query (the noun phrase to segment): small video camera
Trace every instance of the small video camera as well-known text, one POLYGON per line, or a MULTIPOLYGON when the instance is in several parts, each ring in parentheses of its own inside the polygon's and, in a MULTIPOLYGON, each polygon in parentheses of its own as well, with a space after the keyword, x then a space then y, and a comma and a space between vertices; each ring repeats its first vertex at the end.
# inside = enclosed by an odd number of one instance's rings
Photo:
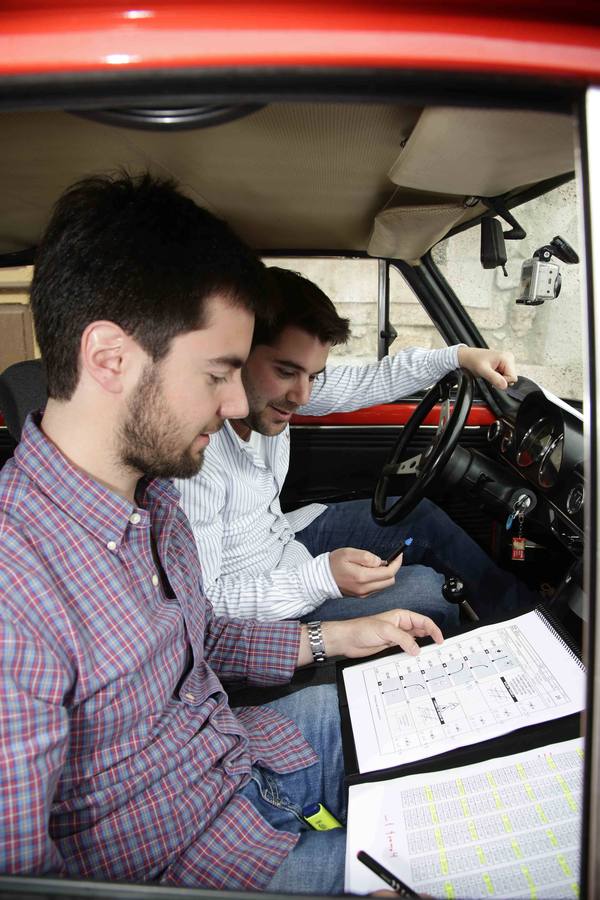
POLYGON ((551 262, 553 255, 565 263, 571 264, 579 262, 579 257, 572 247, 560 236, 555 236, 551 242, 535 251, 532 258, 524 261, 522 265, 519 296, 515 303, 533 306, 542 304, 548 299, 554 299, 559 296, 562 280, 559 264, 551 262))

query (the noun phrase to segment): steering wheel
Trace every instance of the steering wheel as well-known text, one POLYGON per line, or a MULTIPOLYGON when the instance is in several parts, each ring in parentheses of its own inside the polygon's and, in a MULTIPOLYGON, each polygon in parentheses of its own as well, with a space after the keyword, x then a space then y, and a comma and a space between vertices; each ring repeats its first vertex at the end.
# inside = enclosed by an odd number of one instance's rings
POLYGON ((470 373, 463 369, 454 369, 433 386, 418 405, 401 433, 387 464, 383 466, 372 500, 372 516, 379 525, 385 526, 394 524, 406 516, 438 481, 456 446, 472 405, 473 393, 473 379, 470 373), (439 423, 431 442, 421 453, 405 458, 406 450, 428 414, 437 403, 441 403, 439 423), (403 476, 409 486, 386 511, 391 476, 403 476), (455 385, 457 389, 452 410, 450 400, 451 390, 455 385))

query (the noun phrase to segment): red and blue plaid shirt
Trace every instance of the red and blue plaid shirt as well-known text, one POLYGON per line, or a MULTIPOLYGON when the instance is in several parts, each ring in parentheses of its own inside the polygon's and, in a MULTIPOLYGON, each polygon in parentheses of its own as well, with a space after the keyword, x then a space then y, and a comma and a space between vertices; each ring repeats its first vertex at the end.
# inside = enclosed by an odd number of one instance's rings
POLYGON ((300 632, 297 622, 262 623, 216 618, 204 596, 194 539, 178 503, 178 493, 168 481, 148 481, 138 508, 73 467, 43 434, 35 417, 28 420, 15 455, 0 472, 0 865, 2 873, 48 873, 109 879, 156 880, 169 884, 258 889, 266 885, 297 839, 273 829, 239 793, 255 762, 280 773, 312 765, 316 756, 294 725, 265 707, 231 711, 219 679, 264 685, 288 681, 297 660, 300 632), (151 530, 175 600, 167 596, 152 556, 151 530))

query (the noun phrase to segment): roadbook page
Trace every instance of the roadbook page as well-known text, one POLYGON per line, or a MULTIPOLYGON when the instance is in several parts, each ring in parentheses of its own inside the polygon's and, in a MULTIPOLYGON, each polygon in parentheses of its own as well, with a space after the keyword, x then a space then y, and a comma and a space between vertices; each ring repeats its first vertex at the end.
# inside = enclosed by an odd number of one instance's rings
POLYGON ((447 640, 443 644, 424 647, 417 658, 402 653, 344 668, 343 674, 359 770, 363 773, 401 765, 506 733, 521 727, 579 712, 584 708, 585 672, 581 662, 540 614, 534 611, 496 625, 483 627, 447 640))
POLYGON ((437 898, 572 898, 579 897, 579 864, 583 762, 583 742, 580 738, 480 763, 447 770, 351 786, 349 796, 345 889, 348 893, 367 894, 386 886, 356 859, 357 852, 362 849, 416 891, 437 898))

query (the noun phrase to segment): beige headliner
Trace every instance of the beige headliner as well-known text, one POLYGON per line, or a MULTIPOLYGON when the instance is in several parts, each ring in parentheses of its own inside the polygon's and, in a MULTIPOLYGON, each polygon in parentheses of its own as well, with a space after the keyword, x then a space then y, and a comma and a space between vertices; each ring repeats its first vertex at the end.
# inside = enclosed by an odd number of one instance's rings
POLYGON ((465 197, 500 192, 567 172, 573 168, 572 123, 567 116, 533 113, 347 104, 274 104, 236 121, 209 128, 168 133, 135 130, 100 124, 63 112, 31 112, 2 114, 0 154, 0 252, 13 251, 36 245, 51 207, 61 190, 81 176, 124 166, 133 171, 147 169, 176 178, 196 201, 228 220, 245 239, 258 249, 311 249, 368 250, 374 255, 394 255, 415 260, 456 222, 470 218, 482 209, 465 207, 465 197))

